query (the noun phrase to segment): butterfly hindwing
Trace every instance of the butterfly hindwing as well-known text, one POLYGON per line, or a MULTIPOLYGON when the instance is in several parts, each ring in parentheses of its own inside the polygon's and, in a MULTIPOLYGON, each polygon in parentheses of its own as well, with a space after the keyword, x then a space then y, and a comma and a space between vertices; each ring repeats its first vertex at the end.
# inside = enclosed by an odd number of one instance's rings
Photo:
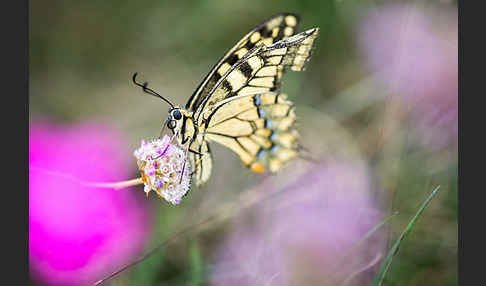
POLYGON ((288 161, 297 156, 298 142, 298 135, 293 126, 295 119, 292 103, 286 99, 286 95, 273 93, 265 93, 257 95, 234 97, 218 106, 210 117, 208 126, 203 135, 207 140, 217 142, 227 147, 237 154, 245 166, 256 172, 262 172, 267 171, 276 172, 288 161))
POLYGON ((208 142, 204 140, 196 140, 192 142, 189 148, 197 152, 190 152, 189 156, 190 156, 191 165, 193 168, 193 178, 195 179, 196 185, 200 186, 206 182, 209 178, 211 173, 213 162, 211 153, 208 142))
POLYGON ((229 69, 249 51, 256 46, 263 44, 269 46, 278 41, 293 35, 298 27, 299 19, 297 15, 290 13, 281 13, 270 18, 256 27, 241 39, 234 47, 229 50, 211 70, 194 92, 186 104, 186 109, 190 111, 196 111, 201 102, 223 76, 228 69, 229 69))

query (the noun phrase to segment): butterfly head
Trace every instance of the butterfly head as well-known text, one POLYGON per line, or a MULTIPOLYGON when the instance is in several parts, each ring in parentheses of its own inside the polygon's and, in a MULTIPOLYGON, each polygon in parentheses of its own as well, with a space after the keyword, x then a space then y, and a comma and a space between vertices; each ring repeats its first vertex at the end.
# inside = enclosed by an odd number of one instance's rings
POLYGON ((178 107, 174 107, 169 110, 169 113, 167 123, 167 127, 175 133, 176 130, 179 129, 182 124, 182 120, 183 116, 182 110, 178 107))
POLYGON ((177 137, 182 136, 179 138, 183 144, 185 142, 184 137, 195 135, 189 130, 193 130, 191 122, 192 113, 183 108, 175 106, 169 109, 169 111, 166 125, 172 132, 172 133, 177 135, 177 137), (188 130, 188 124, 191 125, 188 130))

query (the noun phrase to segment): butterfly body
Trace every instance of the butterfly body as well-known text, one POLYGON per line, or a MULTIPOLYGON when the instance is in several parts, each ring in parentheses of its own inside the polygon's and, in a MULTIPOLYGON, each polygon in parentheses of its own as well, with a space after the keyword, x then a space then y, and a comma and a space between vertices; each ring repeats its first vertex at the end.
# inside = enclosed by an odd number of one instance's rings
POLYGON ((294 127, 295 119, 294 106, 280 91, 281 77, 288 68, 297 72, 303 69, 305 62, 309 59, 313 42, 318 34, 318 27, 296 34, 295 33, 299 20, 296 15, 288 13, 276 15, 259 25, 244 37, 220 59, 190 97, 185 107, 173 106, 169 111, 167 125, 176 137, 179 143, 187 148, 196 184, 200 186, 209 179, 213 165, 209 142, 216 142, 227 147, 237 154, 244 165, 254 172, 277 172, 290 160, 298 156, 298 134, 294 127))

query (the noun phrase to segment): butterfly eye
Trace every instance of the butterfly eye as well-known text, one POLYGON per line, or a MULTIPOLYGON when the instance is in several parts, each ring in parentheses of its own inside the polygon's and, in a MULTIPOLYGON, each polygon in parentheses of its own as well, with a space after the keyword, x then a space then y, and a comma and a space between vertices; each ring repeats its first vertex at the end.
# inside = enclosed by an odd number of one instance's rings
POLYGON ((173 116, 176 120, 180 120, 182 117, 182 115, 180 111, 176 109, 175 111, 174 109, 173 116))
POLYGON ((174 120, 169 120, 167 124, 168 128, 170 129, 174 129, 176 126, 176 121, 174 120))

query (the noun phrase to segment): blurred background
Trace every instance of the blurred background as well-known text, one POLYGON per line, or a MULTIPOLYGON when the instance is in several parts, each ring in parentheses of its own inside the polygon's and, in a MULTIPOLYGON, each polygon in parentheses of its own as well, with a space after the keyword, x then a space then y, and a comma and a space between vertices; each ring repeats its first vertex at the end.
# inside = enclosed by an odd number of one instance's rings
POLYGON ((29 84, 30 138, 29 253, 31 285, 90 285, 160 244, 167 242, 158 252, 110 280, 107 285, 368 285, 390 246, 431 191, 439 184, 441 189, 400 249, 385 280, 385 285, 457 285, 457 201, 458 161, 457 150, 458 54, 457 1, 330 1, 151 1, 93 1, 30 1, 30 65, 29 84), (227 148, 211 144, 215 164, 210 182, 202 189, 193 189, 180 205, 172 206, 152 194, 147 199, 141 186, 115 192, 86 190, 87 197, 78 197, 82 189, 35 172, 36 168, 64 171, 78 177, 99 175, 98 180, 123 180, 139 176, 133 152, 143 140, 157 137, 167 116, 168 104, 145 94, 130 81, 134 71, 155 90, 182 106, 215 62, 244 35, 263 20, 279 12, 292 12, 301 15, 300 31, 314 27, 321 29, 313 55, 304 73, 286 72, 282 89, 295 104, 302 143, 323 163, 318 165, 296 160, 280 174, 273 176, 252 174, 227 148), (375 225, 396 211, 396 216, 355 251, 353 246, 375 225), (347 267, 339 267, 335 259, 341 256, 347 267), (81 164, 88 157, 91 163, 81 164))

